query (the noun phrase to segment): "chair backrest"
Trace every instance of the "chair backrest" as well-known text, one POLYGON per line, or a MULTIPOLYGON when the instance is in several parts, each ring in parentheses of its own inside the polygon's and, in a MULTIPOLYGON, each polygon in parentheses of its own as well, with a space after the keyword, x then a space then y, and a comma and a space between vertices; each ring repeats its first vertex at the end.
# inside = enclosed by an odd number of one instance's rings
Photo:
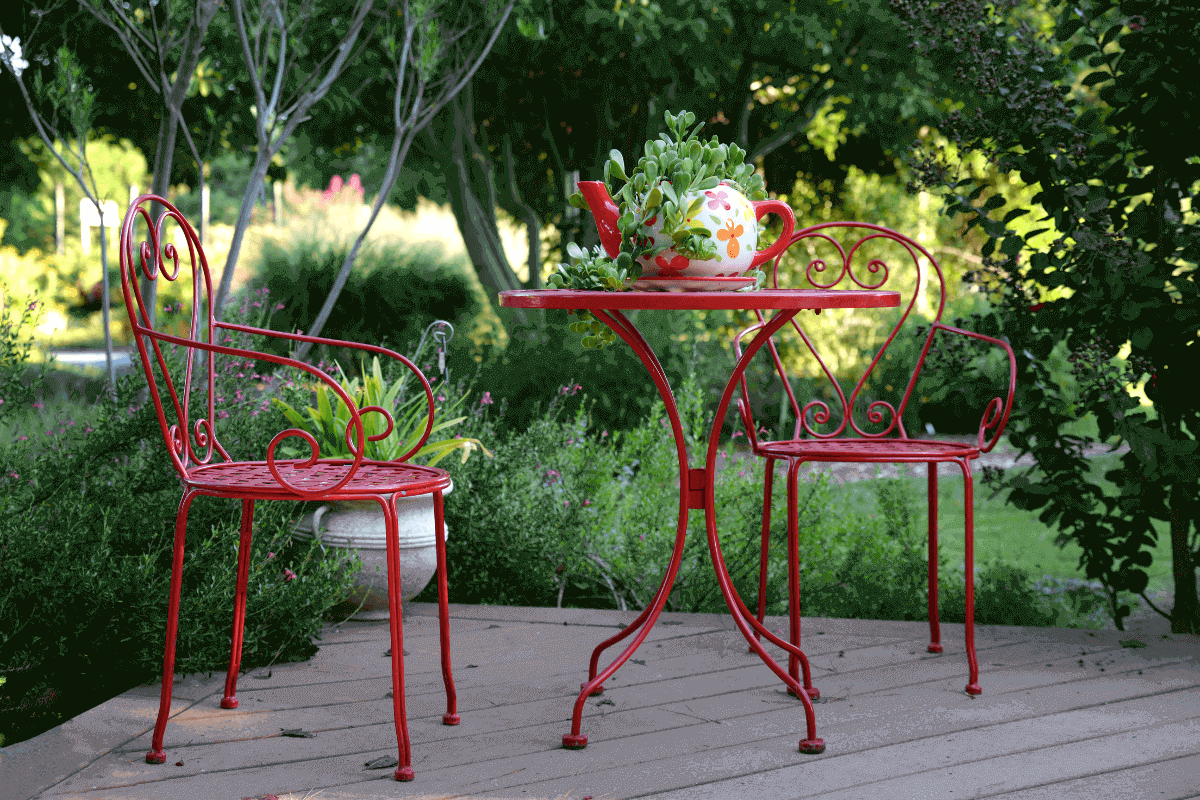
MULTIPOLYGON (((934 323, 940 322, 945 305, 945 279, 940 267, 928 250, 910 238, 878 225, 859 222, 828 222, 795 230, 785 251, 772 263, 769 281, 773 288, 826 288, 843 290, 868 289, 898 291, 901 296, 898 310, 858 309, 826 312, 841 324, 838 337, 826 328, 818 337, 806 329, 807 314, 797 315, 790 323, 837 397, 811 399, 801 407, 774 339, 768 343, 768 350, 784 386, 795 420, 794 438, 831 438, 844 435, 875 439, 888 437, 909 438, 902 421, 935 331, 934 323), (877 352, 847 395, 838 379, 839 363, 859 354, 834 353, 835 363, 830 366, 830 347, 857 337, 860 345, 877 352), (886 387, 879 384, 884 364, 894 360, 892 343, 915 335, 919 326, 921 337, 915 342, 920 354, 903 366, 903 378, 886 387), (787 259, 794 273, 781 287, 780 264, 787 259), (898 316, 894 324, 879 324, 891 315, 898 316)), ((747 385, 743 379, 741 410, 751 441, 756 441, 747 385)), ((734 343, 740 357, 742 337, 759 326, 738 333, 734 343)), ((889 374, 896 375, 895 366, 888 363, 889 374)))
POLYGON ((133 336, 137 345, 162 432, 173 461, 181 475, 191 466, 209 463, 216 452, 224 461, 232 460, 215 433, 216 403, 214 361, 210 354, 202 355, 197 365, 198 342, 215 344, 215 321, 212 311, 212 283, 207 261, 195 231, 178 209, 160 196, 141 195, 130 205, 121 227, 119 256, 122 290, 133 336), (162 281, 185 280, 191 283, 191 308, 186 330, 177 334, 167 330, 165 313, 154 313, 142 291, 142 284, 164 288, 162 281), (163 345, 186 348, 181 387, 169 368, 163 345), (192 414, 193 391, 205 406, 199 414, 192 414), (145 238, 139 241, 136 232, 140 220, 145 226, 145 238), (155 220, 153 204, 161 206, 161 215, 155 220), (181 249, 186 248, 186 258, 181 258, 181 249), (199 365, 201 375, 193 374, 199 365))

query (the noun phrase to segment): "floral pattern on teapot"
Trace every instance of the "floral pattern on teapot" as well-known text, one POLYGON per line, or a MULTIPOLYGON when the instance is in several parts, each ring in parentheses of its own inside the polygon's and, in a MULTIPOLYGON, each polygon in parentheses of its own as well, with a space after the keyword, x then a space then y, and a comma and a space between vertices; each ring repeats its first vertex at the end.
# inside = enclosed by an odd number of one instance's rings
MULTIPOLYGON (((671 248, 661 251, 651 259, 641 258, 644 278, 681 275, 685 270, 687 275, 699 277, 724 277, 741 275, 751 268, 758 245, 758 225, 755 210, 748 199, 737 189, 723 182, 713 189, 702 192, 704 201, 693 219, 705 226, 716 246, 716 254, 710 259, 691 259, 671 248)), ((670 243, 670 239, 662 233, 662 226, 656 215, 647 220, 648 235, 653 237, 656 244, 670 243)), ((681 201, 688 206, 699 193, 689 192, 681 201)))

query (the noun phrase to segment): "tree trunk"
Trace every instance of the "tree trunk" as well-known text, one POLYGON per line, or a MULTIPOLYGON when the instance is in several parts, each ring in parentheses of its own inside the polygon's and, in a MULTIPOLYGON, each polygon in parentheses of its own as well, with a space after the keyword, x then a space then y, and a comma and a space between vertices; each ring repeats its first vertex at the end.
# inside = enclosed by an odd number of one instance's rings
POLYGON ((1180 476, 1172 486, 1170 496, 1170 528, 1175 598, 1171 616, 1171 629, 1173 633, 1200 633, 1200 599, 1198 595, 1195 568, 1189 543, 1189 532, 1195 522, 1188 512, 1192 507, 1193 498, 1189 497, 1189 487, 1180 476))
POLYGON ((272 154, 260 144, 257 157, 251 172, 249 183, 243 197, 230 248, 215 298, 210 298, 212 313, 217 319, 221 319, 221 312, 230 292, 233 278, 244 237, 265 178, 272 154))
MULTIPOLYGON (((504 252, 495 215, 494 192, 489 157, 475 158, 476 145, 473 138, 470 87, 450 104, 453 117, 453 135, 449 153, 452 170, 447 186, 453 212, 470 259, 493 306, 499 307, 499 291, 523 289, 504 252)), ((528 316, 519 309, 515 315, 519 324, 527 324, 528 316)))
POLYGON ((507 174, 509 193, 512 200, 522 211, 522 218, 526 225, 528 248, 527 265, 529 277, 525 285, 528 289, 541 289, 540 273, 541 265, 540 240, 540 221, 535 210, 524 201, 519 192, 515 170, 515 161, 513 157, 510 137, 506 134, 504 138, 504 152, 507 174))

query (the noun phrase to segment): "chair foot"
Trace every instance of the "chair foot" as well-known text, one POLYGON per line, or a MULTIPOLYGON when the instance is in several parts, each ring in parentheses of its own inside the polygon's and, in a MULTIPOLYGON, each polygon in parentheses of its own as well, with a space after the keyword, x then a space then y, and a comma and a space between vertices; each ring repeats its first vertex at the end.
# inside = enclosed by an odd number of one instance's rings
POLYGON ((165 752, 161 751, 149 751, 145 757, 146 763, 153 764, 163 764, 166 760, 165 752))
POLYGON ((927 648, 928 652, 933 653, 943 653, 943 646, 939 643, 930 643, 927 648))
MULTIPOLYGON (((804 690, 812 701, 818 700, 820 697, 820 690, 816 687, 811 687, 804 690)), ((794 697, 800 697, 797 693, 788 686, 787 693, 794 697)))
POLYGON ((223 709, 236 709, 239 705, 239 701, 236 696, 230 696, 228 697, 224 697, 220 702, 220 707, 223 709))
POLYGON ((397 768, 394 774, 394 780, 402 782, 406 782, 414 780, 415 774, 411 766, 397 768))
POLYGON ((456 713, 452 714, 448 713, 443 715, 442 720, 443 725, 454 726, 460 724, 460 716, 456 713))
POLYGON ((970 695, 979 695, 982 693, 982 689, 980 685, 976 683, 966 685, 965 691, 970 695))
POLYGON ((825 750, 825 743, 823 739, 818 738, 816 739, 801 740, 799 743, 799 752, 803 754, 822 754, 825 750))
MULTIPOLYGON (((603 684, 598 684, 591 692, 589 696, 598 696, 603 694, 604 688, 603 684)), ((587 684, 582 682, 581 686, 581 690, 585 688, 587 684)))
POLYGON ((562 740, 564 749, 571 749, 576 750, 585 748, 589 738, 583 734, 564 734, 562 740))

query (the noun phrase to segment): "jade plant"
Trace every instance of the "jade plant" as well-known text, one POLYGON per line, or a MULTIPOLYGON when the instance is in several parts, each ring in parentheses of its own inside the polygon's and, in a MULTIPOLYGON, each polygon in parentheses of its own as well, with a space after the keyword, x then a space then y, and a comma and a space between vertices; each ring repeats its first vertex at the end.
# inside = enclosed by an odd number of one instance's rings
MULTIPOLYGON (((695 124, 696 114, 686 110, 674 115, 668 111, 663 115, 667 130, 644 145, 644 153, 633 169, 627 171, 622 153, 613 148, 604 170, 604 181, 619 210, 617 225, 621 235, 621 251, 612 259, 599 244, 588 250, 569 242, 566 248, 570 260, 549 277, 550 284, 557 289, 623 291, 642 274, 641 258, 651 259, 668 247, 691 259, 713 258, 717 245, 708 229, 695 219, 705 201, 702 193, 726 182, 752 201, 766 198, 763 179, 745 159, 746 152, 735 144, 721 144, 715 135, 705 142, 698 135, 705 123, 695 124), (662 232, 670 237, 658 243, 646 231, 659 218, 662 222, 662 232)), ((587 312, 581 312, 582 321, 570 325, 575 332, 586 333, 584 347, 599 347, 614 340, 613 333, 587 312)), ((570 205, 583 210, 590 210, 578 191, 569 198, 570 205)), ((760 269, 753 273, 761 286, 765 277, 760 269)))

